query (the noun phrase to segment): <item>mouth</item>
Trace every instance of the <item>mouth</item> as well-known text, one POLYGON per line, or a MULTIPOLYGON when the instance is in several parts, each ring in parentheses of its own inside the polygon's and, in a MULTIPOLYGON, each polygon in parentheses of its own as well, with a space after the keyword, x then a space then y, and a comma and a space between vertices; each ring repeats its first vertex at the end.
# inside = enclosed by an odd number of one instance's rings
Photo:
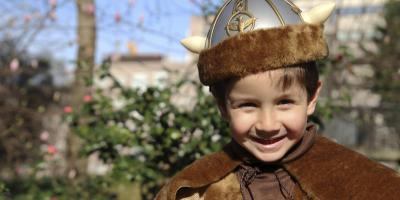
POLYGON ((286 136, 287 135, 282 135, 284 136, 276 137, 277 138, 264 139, 256 137, 251 137, 252 140, 263 145, 272 145, 279 142, 285 138, 286 136))

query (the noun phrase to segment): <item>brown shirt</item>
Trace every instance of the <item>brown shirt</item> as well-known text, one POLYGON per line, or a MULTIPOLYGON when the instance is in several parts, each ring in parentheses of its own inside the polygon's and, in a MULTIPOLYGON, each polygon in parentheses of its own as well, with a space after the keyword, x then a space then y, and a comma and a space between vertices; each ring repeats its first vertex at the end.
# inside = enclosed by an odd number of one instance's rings
POLYGON ((314 142, 315 134, 315 127, 308 126, 302 140, 297 144, 279 161, 273 164, 266 164, 258 160, 237 143, 234 145, 235 154, 244 162, 236 170, 235 172, 240 183, 241 190, 244 200, 256 200, 260 199, 267 200, 279 200, 294 199, 295 195, 295 191, 300 189, 298 185, 288 172, 283 168, 282 164, 287 163, 296 159, 302 155, 311 147, 314 142))

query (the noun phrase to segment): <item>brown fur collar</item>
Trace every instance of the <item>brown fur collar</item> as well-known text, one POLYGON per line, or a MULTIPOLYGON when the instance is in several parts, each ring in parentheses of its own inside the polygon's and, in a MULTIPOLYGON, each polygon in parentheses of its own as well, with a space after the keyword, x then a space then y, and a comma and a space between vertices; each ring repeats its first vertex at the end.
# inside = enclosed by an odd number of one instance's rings
POLYGON ((205 85, 211 85, 219 81, 229 78, 236 78, 268 70, 295 65, 317 60, 326 57, 328 53, 327 46, 323 37, 323 25, 318 25, 303 24, 299 25, 293 25, 276 28, 258 30, 244 33, 230 38, 223 41, 217 45, 209 49, 202 51, 199 58, 198 65, 199 74, 201 82, 205 85))
MULTIPOLYGON (((312 199, 354 199, 358 200, 397 199, 400 197, 400 176, 394 171, 380 164, 373 162, 359 154, 337 144, 321 136, 317 136, 314 145, 308 152, 298 159, 289 163, 284 166, 292 176, 296 179, 303 191, 307 193, 312 199)), ((227 145, 224 150, 207 156, 193 163, 177 175, 161 190, 156 199, 163 199, 174 200, 179 189, 186 188, 200 188, 216 182, 220 180, 235 169, 241 162, 233 157, 233 152, 231 147, 227 145)))
POLYGON ((214 183, 220 180, 230 172, 234 170, 241 162, 241 161, 233 157, 232 154, 233 151, 231 146, 227 145, 222 151, 212 154, 206 156, 201 159, 196 161, 190 165, 185 168, 179 173, 169 182, 167 186, 162 189, 156 198, 156 199, 160 199, 175 200, 175 197, 178 191, 183 188, 200 188, 209 184, 214 183))
POLYGON ((393 170, 370 160, 363 156, 331 141, 323 137, 318 137, 317 141, 313 148, 299 159, 288 164, 285 167, 298 181, 305 192, 314 199, 347 199, 372 200, 383 199, 387 200, 400 198, 400 175, 393 170))

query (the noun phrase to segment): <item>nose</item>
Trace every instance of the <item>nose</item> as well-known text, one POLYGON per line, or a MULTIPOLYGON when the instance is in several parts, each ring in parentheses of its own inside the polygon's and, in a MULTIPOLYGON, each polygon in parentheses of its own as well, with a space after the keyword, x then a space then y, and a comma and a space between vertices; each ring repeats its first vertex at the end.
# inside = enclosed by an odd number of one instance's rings
POLYGON ((281 126, 281 124, 277 118, 273 111, 268 110, 264 110, 259 112, 258 120, 255 126, 256 129, 258 133, 262 133, 270 135, 278 134, 280 130, 281 126))

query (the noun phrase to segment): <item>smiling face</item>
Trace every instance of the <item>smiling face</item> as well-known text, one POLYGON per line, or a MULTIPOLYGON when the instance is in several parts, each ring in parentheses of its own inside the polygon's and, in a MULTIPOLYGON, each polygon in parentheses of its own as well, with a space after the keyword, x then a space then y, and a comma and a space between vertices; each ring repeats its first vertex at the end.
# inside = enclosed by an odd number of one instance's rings
POLYGON ((283 73, 283 69, 278 69, 247 76, 232 83, 232 84, 226 95, 226 104, 220 107, 221 113, 229 122, 233 138, 238 143, 257 158, 262 161, 267 162, 275 162, 282 158, 302 137, 306 127, 307 117, 314 112, 316 101, 321 85, 319 81, 315 94, 308 100, 305 88, 295 82, 284 89, 279 84, 283 73))

